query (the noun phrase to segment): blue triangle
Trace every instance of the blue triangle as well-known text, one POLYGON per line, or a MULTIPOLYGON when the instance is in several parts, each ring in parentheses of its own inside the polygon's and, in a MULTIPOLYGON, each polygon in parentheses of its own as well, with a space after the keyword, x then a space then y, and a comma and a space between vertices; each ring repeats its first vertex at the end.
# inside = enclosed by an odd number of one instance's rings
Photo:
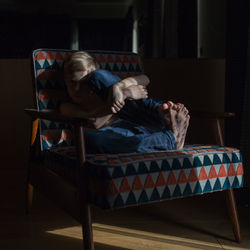
POLYGON ((179 161, 180 160, 175 159, 173 160, 172 169, 182 169, 182 167, 179 161))
POLYGON ((217 154, 214 154, 213 163, 214 164, 221 164, 221 161, 217 154))
POLYGON ((192 191, 189 183, 187 183, 183 193, 183 196, 188 196, 192 194, 192 191))
POLYGON ((213 191, 217 190, 221 190, 221 185, 218 177, 217 179, 214 186, 213 191))
POLYGON ((149 172, 144 162, 140 162, 139 165, 138 170, 138 174, 144 174, 149 172))
POLYGON ((115 72, 119 72, 120 71, 118 65, 115 63, 113 67, 113 71, 115 72))
POLYGON ((130 163, 131 164, 128 164, 126 169, 125 176, 136 175, 136 171, 134 165, 130 163))
POLYGON ((212 190, 212 188, 209 180, 207 180, 206 184, 203 190, 203 193, 211 192, 212 190))
POLYGON ((138 201, 139 204, 143 203, 148 202, 148 198, 145 190, 143 190, 138 201))
POLYGON ((169 164, 167 160, 164 159, 162 162, 161 167, 162 172, 164 170, 170 170, 171 169, 169 164))
POLYGON ((112 177, 113 178, 125 177, 124 176, 123 171, 122 171, 120 166, 118 167, 119 166, 115 167, 112 177))
POLYGON ((52 65, 52 68, 56 70, 60 70, 60 67, 56 60, 55 59, 52 65))
POLYGON ((39 110, 43 110, 47 108, 44 106, 44 102, 40 100, 38 102, 39 110))
POLYGON ((35 61, 35 69, 38 70, 42 69, 42 68, 38 61, 35 61))
POLYGON ((150 171, 150 173, 155 172, 159 172, 160 171, 160 167, 158 165, 156 161, 152 161, 150 165, 149 173, 150 171))
POLYGON ((127 70, 124 64, 122 64, 120 71, 123 72, 127 72, 127 70))
POLYGON ((45 150, 49 149, 49 147, 46 141, 44 139, 42 142, 42 149, 45 150))
POLYGON ((234 163, 238 163, 239 161, 239 159, 235 153, 233 153, 232 156, 232 162, 234 163))
POLYGON ((231 187, 228 177, 226 177, 223 187, 223 189, 230 189, 231 187))
POLYGON ((194 190, 193 194, 201 194, 202 193, 202 189, 200 184, 198 181, 194 190))
POLYGON ((192 168, 193 167, 189 159, 188 158, 184 158, 183 164, 183 168, 188 169, 188 168, 192 168))
POLYGON ((171 196, 169 188, 166 186, 163 193, 161 197, 162 199, 166 199, 171 198, 171 196))
POLYGON ((105 67, 105 70, 112 71, 112 70, 109 64, 107 63, 105 67))
POLYGON ((114 203, 113 208, 117 208, 125 206, 124 205, 124 203, 122 198, 120 194, 118 194, 116 198, 114 203))
POLYGON ((202 166, 202 164, 199 158, 196 156, 194 159, 194 163, 192 164, 196 167, 198 167, 202 166))
POLYGON ((177 184, 174 191, 173 196, 174 197, 181 197, 182 195, 179 185, 177 184))
POLYGON ((160 200, 160 196, 158 190, 157 192, 157 188, 154 188, 154 189, 151 196, 150 201, 153 201, 160 200))
POLYGON ((142 72, 141 68, 138 63, 136 66, 136 72, 142 72))
POLYGON ((233 182, 232 187, 233 188, 237 188, 241 186, 239 182, 237 177, 236 176, 233 182))
POLYGON ((223 161, 222 159, 223 164, 228 163, 230 163, 230 160, 227 154, 223 154, 223 161))
POLYGON ((132 205, 137 203, 134 193, 131 191, 130 192, 125 205, 132 205))
POLYGON ((43 67, 43 69, 50 68, 51 66, 47 60, 45 59, 43 67))
POLYGON ((131 72, 135 72, 135 70, 132 64, 130 62, 128 71, 131 72))
POLYGON ((211 160, 210 159, 206 154, 204 157, 203 165, 206 166, 211 166, 212 164, 211 160))

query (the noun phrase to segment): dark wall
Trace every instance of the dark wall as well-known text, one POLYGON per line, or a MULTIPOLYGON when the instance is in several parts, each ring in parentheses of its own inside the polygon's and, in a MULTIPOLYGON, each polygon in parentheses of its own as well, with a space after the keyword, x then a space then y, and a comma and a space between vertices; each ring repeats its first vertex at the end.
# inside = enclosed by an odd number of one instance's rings
POLYGON ((240 137, 242 125, 242 117, 244 93, 244 89, 246 73, 247 51, 248 20, 249 6, 249 0, 236 1, 238 0, 227 0, 227 21, 226 44, 226 75, 225 98, 225 111, 236 112, 236 119, 231 120, 226 122, 225 130, 226 132, 226 145, 232 145, 236 147, 240 147, 240 137))
POLYGON ((0 12, 0 39, 1 37, 0 56, 2 58, 25 58, 29 56, 32 49, 39 48, 69 48, 70 44, 70 31, 71 25, 70 18, 66 16, 60 15, 46 15, 41 13, 33 14, 22 14, 14 12, 0 12))

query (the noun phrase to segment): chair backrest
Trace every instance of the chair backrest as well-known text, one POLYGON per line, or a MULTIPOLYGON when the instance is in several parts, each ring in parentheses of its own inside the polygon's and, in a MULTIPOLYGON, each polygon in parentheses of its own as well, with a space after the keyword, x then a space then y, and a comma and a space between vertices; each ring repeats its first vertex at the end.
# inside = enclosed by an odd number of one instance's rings
MULTIPOLYGON (((64 63, 74 51, 72 50, 50 49, 38 49, 33 51, 32 55, 34 72, 34 87, 37 110, 50 110, 57 109, 61 97, 65 95, 66 91, 63 74, 64 63)), ((100 64, 100 68, 108 70, 122 78, 143 73, 143 67, 140 56, 134 53, 130 52, 93 51, 87 51, 94 56, 100 64)), ((53 147, 65 146, 73 144, 72 135, 72 128, 67 124, 51 122, 50 121, 43 120, 39 122, 41 150, 47 150, 53 147)))

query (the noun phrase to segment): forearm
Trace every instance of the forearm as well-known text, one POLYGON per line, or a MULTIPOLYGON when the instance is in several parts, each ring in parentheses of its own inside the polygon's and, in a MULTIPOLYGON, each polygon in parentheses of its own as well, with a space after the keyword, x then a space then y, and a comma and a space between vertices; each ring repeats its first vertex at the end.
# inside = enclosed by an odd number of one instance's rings
POLYGON ((69 103, 62 103, 60 106, 60 113, 66 116, 83 118, 88 119, 90 127, 97 129, 101 128, 106 122, 110 120, 113 115, 110 110, 108 112, 108 108, 106 106, 99 110, 91 113, 86 111, 82 110, 80 106, 76 104, 67 102, 69 103))

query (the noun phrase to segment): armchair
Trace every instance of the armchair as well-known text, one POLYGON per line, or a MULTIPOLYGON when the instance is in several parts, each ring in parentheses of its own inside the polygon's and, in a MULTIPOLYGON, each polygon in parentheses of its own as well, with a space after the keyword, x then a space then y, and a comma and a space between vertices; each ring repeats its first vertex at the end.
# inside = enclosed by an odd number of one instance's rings
MULTIPOLYGON (((228 208, 236 241, 240 241, 240 229, 233 189, 243 187, 243 177, 242 158, 239 150, 224 146, 221 130, 220 121, 225 118, 233 116, 233 113, 214 113, 216 114, 194 112, 190 114, 210 119, 213 125, 218 146, 204 145, 190 145, 181 150, 144 153, 110 154, 85 154, 84 134, 86 122, 84 119, 64 117, 56 111, 58 102, 65 92, 63 77, 63 64, 73 51, 67 50, 37 49, 33 53, 32 58, 34 85, 34 93, 36 109, 25 109, 26 113, 31 117, 32 124, 30 154, 30 161, 28 169, 27 194, 27 212, 31 211, 33 188, 37 188, 58 203, 61 207, 82 224, 83 240, 84 249, 94 249, 92 231, 90 206, 94 205, 106 210, 110 210, 165 200, 220 191, 224 191, 228 201, 228 208)), ((89 51, 98 58, 102 68, 112 71, 122 77, 137 74, 143 72, 143 66, 140 58, 137 54, 121 52, 89 51)))

